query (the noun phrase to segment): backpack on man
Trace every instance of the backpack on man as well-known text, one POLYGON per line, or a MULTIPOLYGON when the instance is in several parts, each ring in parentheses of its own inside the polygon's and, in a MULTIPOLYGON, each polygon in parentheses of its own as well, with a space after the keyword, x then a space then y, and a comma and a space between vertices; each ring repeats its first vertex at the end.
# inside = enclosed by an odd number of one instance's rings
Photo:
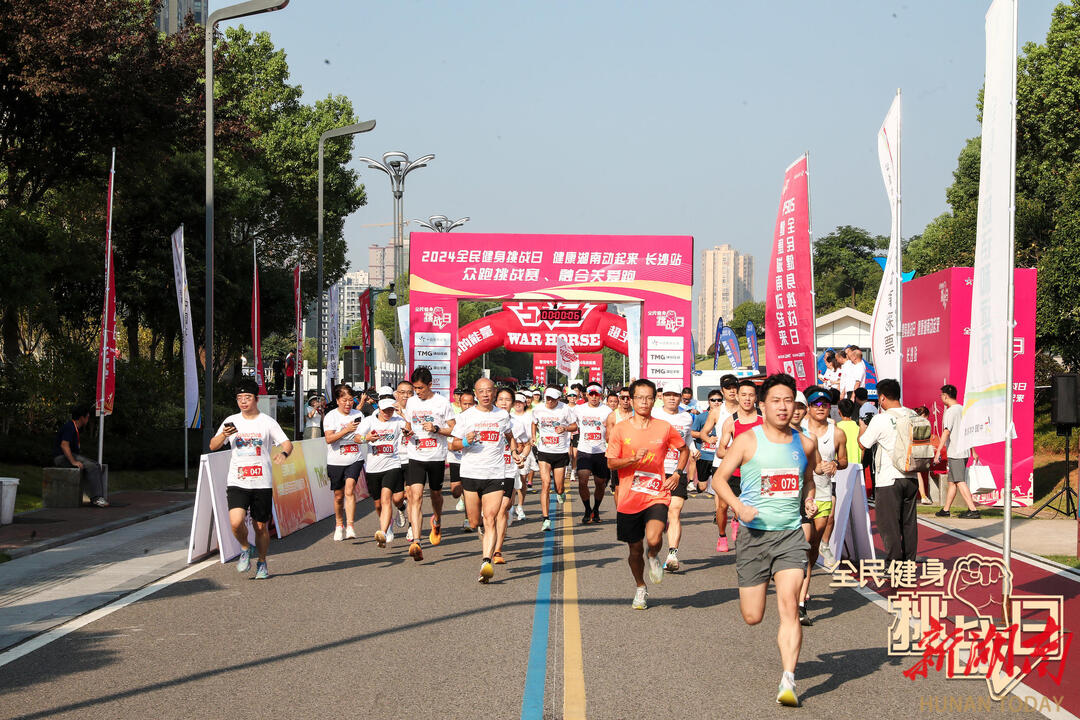
POLYGON ((907 409, 905 414, 893 412, 894 408, 885 412, 893 417, 894 441, 890 459, 894 467, 899 471, 905 473, 928 472, 932 465, 936 450, 931 442, 932 428, 928 420, 907 409))

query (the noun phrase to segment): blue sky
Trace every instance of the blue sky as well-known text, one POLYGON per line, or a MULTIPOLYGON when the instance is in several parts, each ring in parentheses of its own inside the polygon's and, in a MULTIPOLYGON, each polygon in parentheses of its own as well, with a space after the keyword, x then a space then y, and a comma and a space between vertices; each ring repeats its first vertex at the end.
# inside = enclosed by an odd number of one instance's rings
MULTIPOLYGON (((624 234, 693 234, 698 250, 727 242, 758 257, 755 296, 760 300, 783 171, 802 151, 810 151, 812 222, 815 237, 847 223, 887 235, 890 216, 876 156, 875 136, 898 86, 903 89, 903 235, 917 234, 946 207, 944 192, 965 139, 979 134, 975 104, 983 76, 985 0, 926 0, 918 2, 563 2, 294 0, 285 10, 247 19, 248 28, 269 30, 276 45, 287 52, 294 82, 302 83, 308 102, 331 93, 349 96, 360 119, 377 119, 377 129, 355 141, 356 156, 400 149, 413 157, 435 152, 434 162, 408 176, 404 201, 406 218, 471 216, 467 231, 624 234)), ((345 223, 353 269, 367 268, 367 245, 388 240, 390 227, 363 227, 393 220, 388 179, 361 167, 370 202, 345 223)), ((1020 4, 1019 43, 1044 40, 1054 2, 1027 0, 1020 4)))

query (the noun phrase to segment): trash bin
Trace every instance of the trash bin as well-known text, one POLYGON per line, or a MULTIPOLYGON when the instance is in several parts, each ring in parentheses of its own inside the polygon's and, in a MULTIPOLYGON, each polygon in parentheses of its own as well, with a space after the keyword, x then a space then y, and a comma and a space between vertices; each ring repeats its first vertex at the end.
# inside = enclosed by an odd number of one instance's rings
POLYGON ((0 525, 9 524, 13 523, 14 510, 16 497, 19 481, 17 478, 0 478, 0 525))

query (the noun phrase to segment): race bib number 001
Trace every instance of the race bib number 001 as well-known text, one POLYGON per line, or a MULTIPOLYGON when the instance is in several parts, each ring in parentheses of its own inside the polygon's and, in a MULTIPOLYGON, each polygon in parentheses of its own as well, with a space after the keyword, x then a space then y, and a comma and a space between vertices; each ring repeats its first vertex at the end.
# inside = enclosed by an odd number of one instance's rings
POLYGON ((372 452, 376 455, 386 455, 393 454, 395 450, 395 446, 392 444, 377 444, 372 446, 372 452))
POLYGON ((781 499, 798 499, 800 491, 800 477, 798 469, 794 468, 784 469, 762 469, 761 474, 761 486, 760 493, 762 497, 781 499))
POLYGON ((632 479, 630 490, 654 496, 658 496, 663 492, 661 475, 640 471, 636 471, 632 479))

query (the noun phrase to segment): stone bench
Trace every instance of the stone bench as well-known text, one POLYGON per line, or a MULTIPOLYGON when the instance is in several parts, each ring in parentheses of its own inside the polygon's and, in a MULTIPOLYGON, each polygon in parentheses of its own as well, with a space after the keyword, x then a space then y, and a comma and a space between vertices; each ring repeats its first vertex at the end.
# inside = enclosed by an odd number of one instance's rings
MULTIPOLYGON (((44 508, 74 508, 90 502, 90 498, 83 490, 83 472, 79 468, 45 467, 43 471, 42 499, 44 508)), ((103 489, 106 499, 108 496, 108 465, 102 467, 103 489)))

